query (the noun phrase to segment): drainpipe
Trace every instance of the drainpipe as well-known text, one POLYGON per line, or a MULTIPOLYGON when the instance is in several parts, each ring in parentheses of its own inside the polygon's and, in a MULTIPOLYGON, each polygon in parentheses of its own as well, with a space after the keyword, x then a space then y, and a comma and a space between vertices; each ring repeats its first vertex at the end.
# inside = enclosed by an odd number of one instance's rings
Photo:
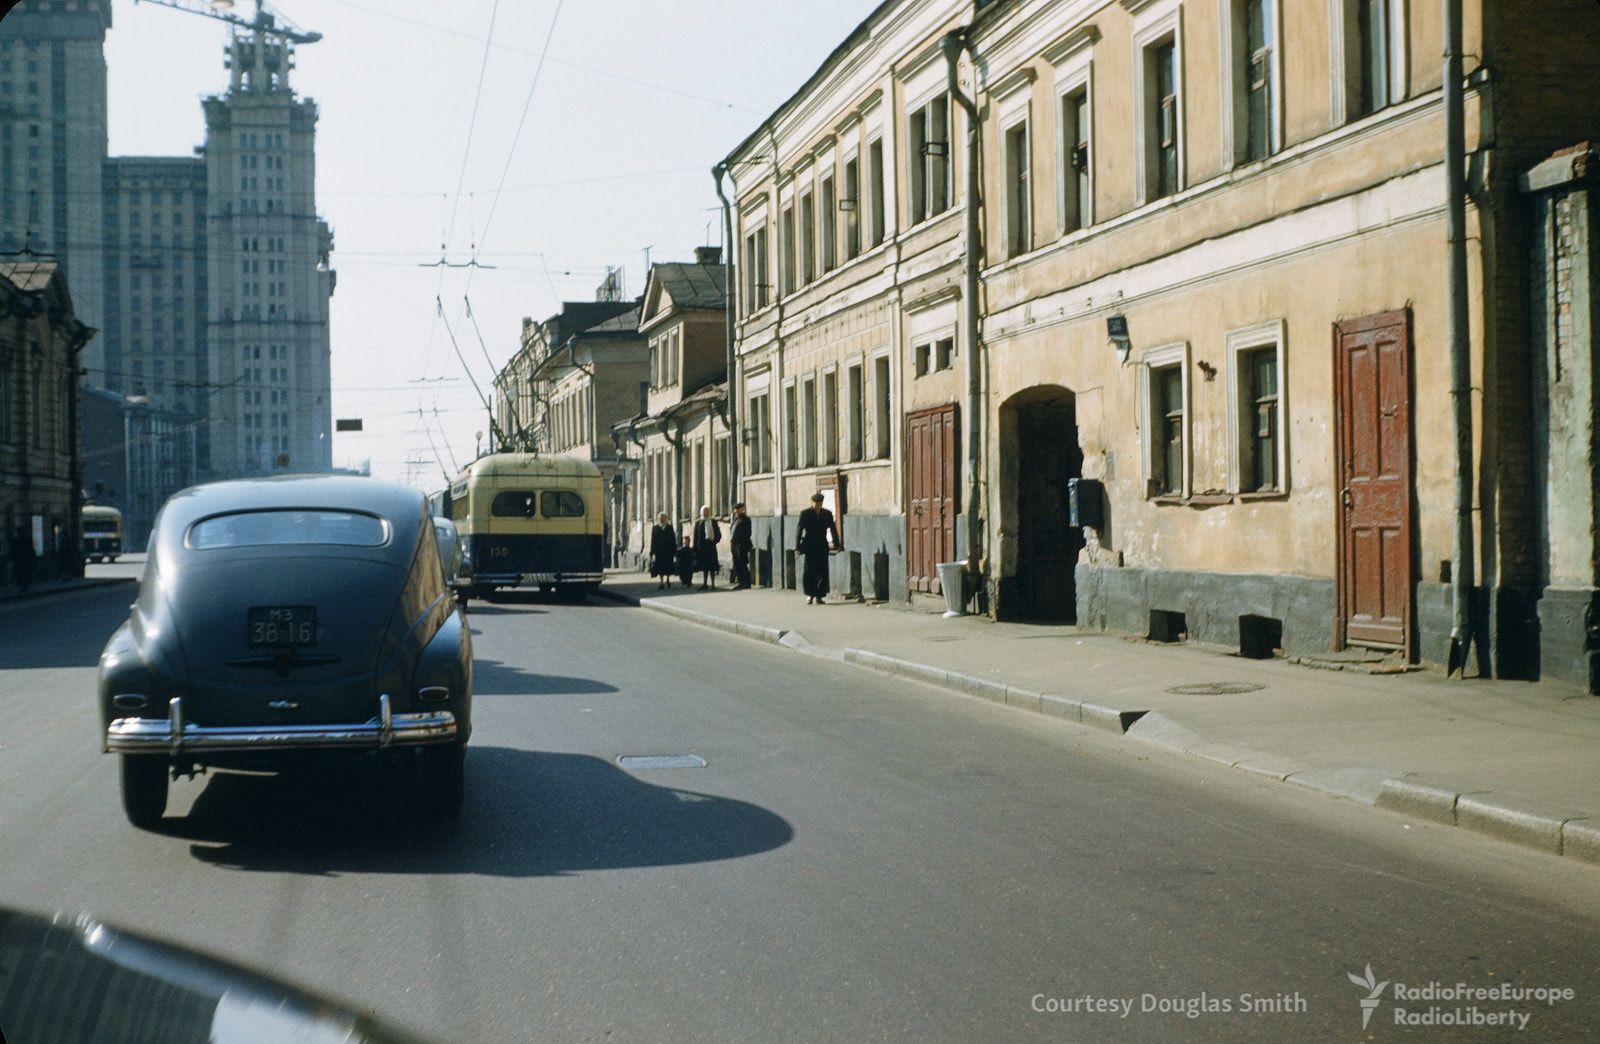
POLYGON ((967 136, 965 152, 965 220, 963 238, 963 324, 966 347, 967 392, 966 397, 967 451, 967 572, 975 595, 981 596, 984 589, 982 572, 984 539, 980 479, 984 464, 985 415, 983 405, 984 371, 979 336, 979 308, 978 293, 981 256, 979 197, 979 123, 977 105, 961 89, 958 76, 959 53, 965 49, 976 64, 976 56, 969 39, 969 27, 961 27, 947 34, 939 43, 947 61, 948 91, 967 116, 967 136))
POLYGON ((1473 434, 1471 408, 1471 368, 1468 317, 1465 210, 1465 155, 1462 50, 1462 0, 1443 0, 1442 25, 1445 46, 1442 90, 1446 190, 1448 326, 1454 442, 1454 525, 1452 547, 1452 632, 1447 673, 1459 670, 1463 678, 1474 634, 1471 600, 1474 585, 1472 500, 1473 496, 1473 434))
POLYGON ((739 459, 741 443, 740 439, 737 385, 735 380, 736 292, 735 242, 733 238, 733 225, 730 201, 723 190, 723 178, 727 170, 726 164, 720 162, 712 168, 723 216, 725 283, 724 300, 726 339, 725 384, 726 389, 724 417, 729 431, 730 460, 728 464, 729 492, 728 517, 732 518, 732 504, 742 500, 739 490, 739 459))

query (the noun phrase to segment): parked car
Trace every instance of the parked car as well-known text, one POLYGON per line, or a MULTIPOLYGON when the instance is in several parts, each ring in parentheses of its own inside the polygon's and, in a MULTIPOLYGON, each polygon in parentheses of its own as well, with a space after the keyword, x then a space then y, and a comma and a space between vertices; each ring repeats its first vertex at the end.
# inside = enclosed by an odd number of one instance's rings
POLYGON ((385 762, 413 761, 417 800, 430 814, 452 816, 462 800, 465 749, 471 730, 472 666, 470 632, 446 582, 436 532, 419 491, 357 476, 295 476, 194 486, 171 497, 156 519, 137 599, 101 655, 98 685, 104 750, 120 756, 123 809, 133 824, 152 827, 164 814, 169 778, 206 768, 293 769, 309 755, 379 755, 385 762))
POLYGON ((448 518, 436 515, 432 518, 447 584, 455 593, 460 604, 465 612, 473 580, 472 565, 454 522, 448 518))

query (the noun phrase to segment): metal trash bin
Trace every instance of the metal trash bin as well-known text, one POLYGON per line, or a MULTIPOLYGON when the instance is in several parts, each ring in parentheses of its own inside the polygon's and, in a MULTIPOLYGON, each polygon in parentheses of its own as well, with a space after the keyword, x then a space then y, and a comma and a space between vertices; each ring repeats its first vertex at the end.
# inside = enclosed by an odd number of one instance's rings
POLYGON ((936 567, 947 607, 944 618, 960 617, 968 615, 964 608, 965 600, 964 567, 966 563, 958 562, 937 563, 936 567))

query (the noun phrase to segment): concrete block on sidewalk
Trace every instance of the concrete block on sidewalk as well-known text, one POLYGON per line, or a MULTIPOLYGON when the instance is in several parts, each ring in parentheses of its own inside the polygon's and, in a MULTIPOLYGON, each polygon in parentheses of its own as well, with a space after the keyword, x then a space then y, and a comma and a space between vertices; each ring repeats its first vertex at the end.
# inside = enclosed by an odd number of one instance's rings
POLYGON ((1081 701, 1054 694, 1043 693, 1039 695, 1039 711, 1047 715, 1075 722, 1081 722, 1081 701))
POLYGON ((1152 712, 1141 717, 1126 730, 1128 736, 1181 752, 1187 752, 1206 743, 1204 737, 1159 712, 1152 712))
POLYGON ((1287 781, 1332 795, 1346 798, 1370 805, 1376 804, 1384 782, 1402 774, 1396 770, 1361 768, 1311 768, 1294 773, 1287 777, 1287 781))
POLYGON ((1122 710, 1085 702, 1081 704, 1081 720, 1083 724, 1125 735, 1130 726, 1148 712, 1141 710, 1122 710))
POLYGON ((1562 855, 1600 865, 1600 819, 1587 818, 1570 820, 1562 825, 1562 855))
POLYGON ((1377 806, 1417 818, 1450 825, 1456 825, 1456 809, 1459 793, 1453 789, 1409 778, 1402 777, 1383 781, 1376 803, 1377 806))
POLYGON ((1554 854, 1562 854, 1563 823, 1578 816, 1575 812, 1504 798, 1491 794, 1459 796, 1456 806, 1457 824, 1461 827, 1554 854))

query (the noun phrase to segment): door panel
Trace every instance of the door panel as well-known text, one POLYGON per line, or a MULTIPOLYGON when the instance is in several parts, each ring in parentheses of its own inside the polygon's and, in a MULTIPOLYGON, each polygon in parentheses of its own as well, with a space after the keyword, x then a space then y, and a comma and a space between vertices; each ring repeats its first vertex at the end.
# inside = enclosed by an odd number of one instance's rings
POLYGON ((1335 334, 1339 496, 1339 618, 1335 642, 1409 649, 1414 585, 1411 549, 1411 459, 1408 313, 1396 311, 1336 325, 1335 334))
POLYGON ((1082 531, 1069 525, 1068 480, 1081 476, 1082 457, 1075 418, 1075 401, 1069 398, 1035 403, 1020 407, 1018 418, 1019 479, 1018 484, 1019 550, 1018 573, 1026 616, 1038 620, 1075 620, 1075 566, 1084 542, 1082 531))
POLYGON ((907 530, 906 563, 908 588, 914 592, 939 593, 936 563, 953 560, 955 552, 955 524, 957 515, 955 447, 956 439, 956 407, 952 404, 911 414, 907 418, 907 530))

